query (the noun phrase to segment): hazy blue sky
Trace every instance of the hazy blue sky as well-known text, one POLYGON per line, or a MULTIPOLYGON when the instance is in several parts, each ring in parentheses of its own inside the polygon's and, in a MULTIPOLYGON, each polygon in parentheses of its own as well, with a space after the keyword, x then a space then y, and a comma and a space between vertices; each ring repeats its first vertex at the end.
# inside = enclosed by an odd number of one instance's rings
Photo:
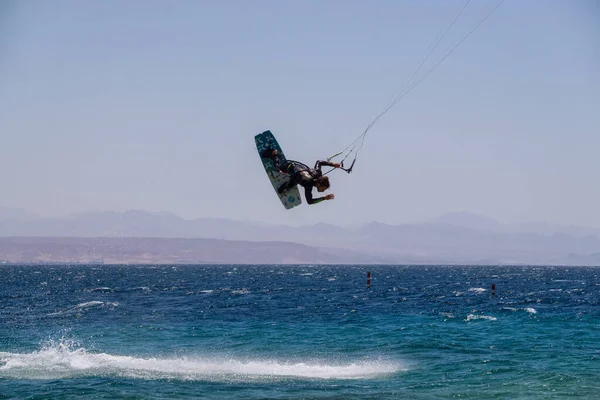
MULTIPOLYGON (((600 3, 596 1, 508 0, 455 52, 380 121, 368 135, 352 175, 337 170, 329 174, 336 200, 286 211, 272 189, 255 150, 253 135, 271 128, 288 157, 313 165, 315 158, 325 158, 347 146, 394 97, 424 57, 433 41, 466 2, 441 0, 187 1, 7 1, 0 3, 0 205, 18 207, 52 216, 91 210, 167 210, 187 218, 211 216, 290 224, 321 222, 350 223, 374 220, 391 223, 419 220, 445 212, 465 210, 490 216, 504 222, 538 220, 600 227, 600 3)), ((498 2, 494 0, 474 0, 424 67, 425 73, 498 2)))

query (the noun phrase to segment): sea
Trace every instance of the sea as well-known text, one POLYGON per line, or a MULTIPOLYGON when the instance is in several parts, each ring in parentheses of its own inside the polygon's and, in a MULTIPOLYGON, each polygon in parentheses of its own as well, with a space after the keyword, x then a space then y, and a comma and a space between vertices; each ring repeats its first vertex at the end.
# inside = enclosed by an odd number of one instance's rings
POLYGON ((600 398, 600 267, 499 266, 321 265, 1 265, 0 270, 0 399, 527 399, 600 398))

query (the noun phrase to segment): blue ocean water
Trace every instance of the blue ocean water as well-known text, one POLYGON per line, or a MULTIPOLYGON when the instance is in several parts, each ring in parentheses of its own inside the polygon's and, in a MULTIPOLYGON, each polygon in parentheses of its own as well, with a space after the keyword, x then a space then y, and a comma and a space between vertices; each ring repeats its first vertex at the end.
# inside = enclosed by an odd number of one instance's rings
POLYGON ((125 266, 7 265, 0 268, 0 399, 345 399, 372 399, 499 398, 503 399, 600 398, 600 269, 579 267, 375 266, 269 266, 265 265, 199 266, 125 266), (367 272, 371 274, 371 287, 366 286, 367 272))

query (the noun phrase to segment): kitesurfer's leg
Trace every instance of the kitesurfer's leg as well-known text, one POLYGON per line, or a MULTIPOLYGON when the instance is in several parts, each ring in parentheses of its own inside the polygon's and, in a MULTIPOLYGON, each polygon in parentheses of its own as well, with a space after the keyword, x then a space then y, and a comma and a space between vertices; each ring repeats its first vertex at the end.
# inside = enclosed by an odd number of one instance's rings
POLYGON ((290 176, 289 180, 281 185, 277 190, 280 195, 287 190, 291 189, 298 184, 297 179, 296 173, 297 173, 296 169, 294 168, 294 164, 288 161, 285 162, 278 167, 281 172, 290 176))
POLYGON ((279 186, 280 187, 276 190, 279 194, 283 194, 284 192, 293 188, 297 183, 295 180, 296 179, 291 178, 291 179, 279 186))
POLYGON ((293 175, 296 171, 294 167, 294 164, 288 160, 286 160, 286 161, 279 165, 278 166, 279 171, 282 173, 289 175, 293 175))
POLYGON ((286 160, 285 162, 281 163, 279 159, 277 150, 268 148, 261 151, 261 157, 271 159, 275 164, 278 170, 282 173, 290 176, 289 180, 278 187, 277 192, 281 194, 297 185, 295 177, 295 169, 294 164, 286 160))

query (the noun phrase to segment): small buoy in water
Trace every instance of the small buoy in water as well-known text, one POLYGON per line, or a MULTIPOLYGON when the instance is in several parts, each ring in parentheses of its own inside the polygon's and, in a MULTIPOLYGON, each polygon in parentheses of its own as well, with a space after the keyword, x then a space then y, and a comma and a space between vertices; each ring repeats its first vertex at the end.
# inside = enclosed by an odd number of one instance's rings
POLYGON ((369 270, 367 273, 367 288, 370 288, 370 285, 371 275, 369 270))
POLYGON ((492 292, 491 292, 494 297, 495 294, 495 283, 492 283, 492 292))

